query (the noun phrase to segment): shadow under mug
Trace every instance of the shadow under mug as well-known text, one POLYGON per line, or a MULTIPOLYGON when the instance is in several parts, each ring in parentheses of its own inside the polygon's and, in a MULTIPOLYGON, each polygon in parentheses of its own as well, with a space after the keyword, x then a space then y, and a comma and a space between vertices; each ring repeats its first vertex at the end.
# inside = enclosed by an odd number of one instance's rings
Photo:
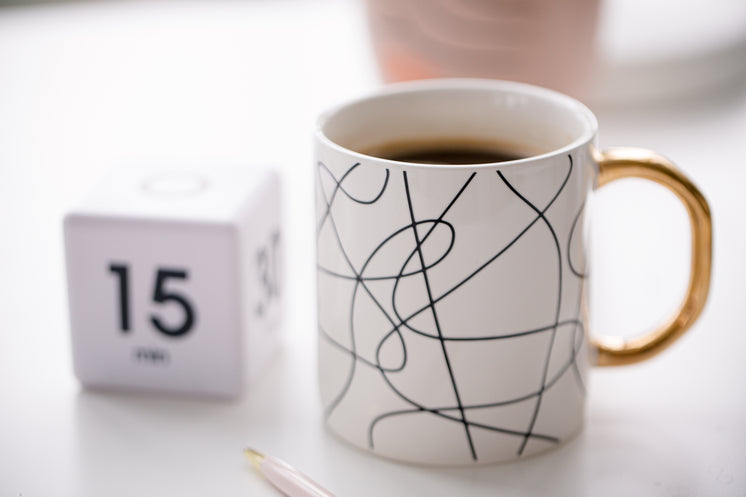
POLYGON ((483 80, 433 80, 393 85, 380 94, 344 105, 321 117, 316 134, 317 272, 320 388, 326 422, 333 432, 355 445, 393 459, 417 463, 459 465, 510 460, 551 449, 582 429, 588 367, 628 364, 652 357, 676 340, 694 323, 704 306, 709 289, 711 258, 711 220, 707 202, 697 188, 668 160, 650 151, 627 148, 596 151, 597 122, 593 114, 578 101, 556 92, 524 84, 483 80), (588 334, 586 300, 586 201, 592 190, 624 177, 646 178, 670 189, 684 204, 691 222, 691 270, 687 294, 672 318, 658 329, 632 339, 588 334), (387 160, 366 153, 392 142, 455 139, 514 143, 540 152, 527 158, 488 164, 438 165, 387 160))

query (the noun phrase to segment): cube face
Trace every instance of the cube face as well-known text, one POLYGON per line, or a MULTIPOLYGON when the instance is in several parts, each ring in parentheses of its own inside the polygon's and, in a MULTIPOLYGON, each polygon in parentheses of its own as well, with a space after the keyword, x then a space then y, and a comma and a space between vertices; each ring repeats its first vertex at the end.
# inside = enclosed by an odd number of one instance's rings
POLYGON ((69 296, 75 371, 82 383, 92 386, 114 386, 153 390, 229 395, 237 394, 241 382, 239 281, 236 266, 236 235, 230 227, 197 226, 184 223, 167 223, 72 216, 67 218, 65 227, 67 251, 69 296))
MULTIPOLYGON (((278 187, 276 176, 269 175, 246 191, 224 190, 238 197, 234 213, 224 208, 228 201, 224 197, 219 215, 209 219, 209 196, 221 197, 208 190, 202 198, 192 199, 187 196, 150 200, 138 187, 140 180, 122 176, 104 183, 93 197, 106 198, 105 189, 112 189, 116 204, 111 206, 96 202, 85 204, 67 216, 64 224, 74 371, 85 386, 233 397, 241 392, 247 371, 256 374, 276 344, 280 311, 279 299, 268 298, 259 254, 268 248, 273 236, 279 241, 278 187), (201 202, 204 208, 193 222, 185 213, 201 202), (261 209, 255 200, 265 198, 272 202, 261 209), (161 213, 159 201, 167 204, 161 213)), ((207 183, 213 190, 237 179, 233 175, 213 171, 207 183)), ((143 174, 133 169, 128 176, 143 174)))
POLYGON ((274 176, 269 178, 264 188, 256 192, 241 218, 238 232, 239 242, 240 278, 245 292, 241 312, 243 325, 245 329, 243 346, 244 354, 247 359, 244 363, 244 376, 250 381, 257 377, 269 360, 278 341, 277 336, 282 325, 284 264, 283 240, 281 231, 280 192, 279 179, 274 176))

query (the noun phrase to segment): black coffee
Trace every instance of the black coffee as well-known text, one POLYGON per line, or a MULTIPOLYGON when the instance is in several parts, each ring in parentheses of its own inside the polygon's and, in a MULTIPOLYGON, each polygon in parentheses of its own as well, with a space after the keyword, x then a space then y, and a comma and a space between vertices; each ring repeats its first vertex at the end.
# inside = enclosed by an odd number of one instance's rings
POLYGON ((511 147, 498 143, 461 140, 448 140, 444 140, 421 142, 405 142, 388 144, 366 151, 366 154, 385 159, 413 163, 445 165, 466 165, 495 163, 515 160, 525 158, 535 154, 526 151, 522 151, 517 147, 511 147))

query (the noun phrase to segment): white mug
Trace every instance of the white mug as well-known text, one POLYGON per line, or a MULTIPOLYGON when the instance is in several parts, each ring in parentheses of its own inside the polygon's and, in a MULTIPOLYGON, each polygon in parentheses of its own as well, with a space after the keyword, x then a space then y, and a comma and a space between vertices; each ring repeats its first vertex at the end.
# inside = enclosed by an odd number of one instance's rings
POLYGON ((316 134, 317 266, 320 389, 326 422, 332 431, 353 444, 385 457, 414 463, 460 465, 510 460, 552 449, 582 429, 588 365, 624 364, 646 359, 672 343, 698 318, 708 295, 711 258, 711 223, 707 202, 693 184, 665 158, 636 148, 596 151, 597 120, 586 107, 566 95, 524 84, 483 80, 434 80, 393 85, 382 93, 341 106, 321 117, 316 134), (588 335, 586 310, 587 198, 594 189, 620 177, 644 177, 670 188, 686 206, 692 226, 692 263, 688 292, 676 314, 662 328, 634 339, 588 335), (513 160, 478 164, 427 164, 382 158, 375 154, 393 144, 455 141, 508 143, 533 155, 513 160))

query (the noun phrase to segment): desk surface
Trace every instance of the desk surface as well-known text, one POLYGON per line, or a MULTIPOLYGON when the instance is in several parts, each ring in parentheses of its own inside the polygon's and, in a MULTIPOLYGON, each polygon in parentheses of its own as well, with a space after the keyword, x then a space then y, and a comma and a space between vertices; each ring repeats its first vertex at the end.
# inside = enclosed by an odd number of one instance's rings
MULTIPOLYGON (((646 364, 592 372, 585 432, 553 452, 516 463, 460 469, 437 469, 397 464, 368 455, 341 442, 323 428, 316 385, 315 352, 311 132, 316 114, 332 104, 374 90, 379 84, 360 4, 348 2, 285 1, 277 2, 170 2, 76 3, 0 10, 0 409, 0 494, 9 496, 278 495, 244 460, 240 449, 247 443, 289 461, 341 496, 398 495, 746 496, 746 288, 743 187, 746 183, 746 84, 670 103, 598 109, 602 146, 629 145, 652 148, 678 161, 708 195, 714 215, 715 260, 711 299, 698 324, 670 350, 646 364), (289 310, 282 348, 275 362, 239 401, 227 402, 84 391, 76 383, 71 369, 61 236, 61 215, 113 165, 160 159, 174 161, 196 159, 222 162, 275 163, 282 169, 286 191, 289 310)), ((687 223, 677 202, 656 187, 632 181, 606 188, 594 197, 593 329, 606 333, 633 333, 655 324, 674 307, 685 283, 689 257, 687 223)))

